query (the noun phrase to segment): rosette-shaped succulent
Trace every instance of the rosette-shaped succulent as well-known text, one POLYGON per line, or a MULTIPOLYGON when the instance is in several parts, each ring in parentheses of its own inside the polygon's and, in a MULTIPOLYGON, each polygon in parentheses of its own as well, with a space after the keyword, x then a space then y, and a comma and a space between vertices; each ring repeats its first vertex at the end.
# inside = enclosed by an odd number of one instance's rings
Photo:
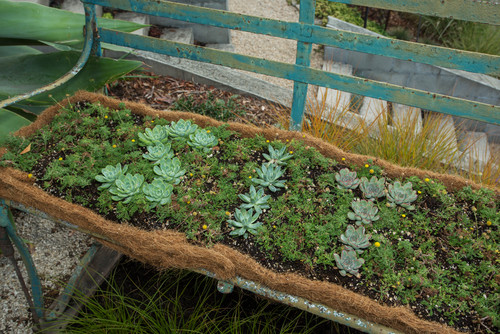
POLYGON ((133 175, 128 173, 120 176, 115 182, 115 185, 110 187, 109 192, 113 194, 112 199, 116 201, 120 201, 123 200, 123 203, 126 204, 130 202, 134 196, 140 192, 142 185, 144 181, 144 176, 140 174, 135 174, 133 175))
POLYGON ((153 146, 156 144, 163 143, 167 143, 169 139, 168 138, 168 133, 165 127, 160 125, 156 125, 152 130, 150 128, 146 128, 144 133, 138 133, 139 141, 144 145, 149 146, 153 146))
POLYGON ((218 144, 218 139, 207 131, 203 130, 198 130, 193 134, 189 135, 189 139, 188 144, 192 147, 198 149, 207 154, 211 152, 213 147, 218 144))
POLYGON ((363 200, 352 201, 351 206, 354 212, 348 212, 348 219, 355 220, 357 225, 365 224, 369 224, 381 218, 377 215, 378 211, 378 207, 371 201, 363 200))
POLYGON ((287 152, 285 152, 287 146, 283 146, 280 150, 275 149, 270 145, 268 146, 269 154, 264 153, 263 156, 268 160, 268 164, 285 165, 287 160, 291 159, 293 155, 287 152))
POLYGON ((115 181, 121 176, 127 172, 128 166, 126 165, 122 168, 121 163, 116 163, 118 164, 114 167, 111 165, 106 166, 105 168, 101 170, 102 175, 97 175, 95 178, 97 181, 103 183, 98 189, 101 190, 108 188, 113 185, 114 185, 115 181))
POLYGON ((364 259, 360 258, 358 259, 355 251, 351 250, 343 250, 340 257, 336 252, 334 256, 337 266, 340 270, 340 274, 345 277, 349 273, 358 277, 360 276, 358 270, 364 263, 364 259))
POLYGON ((248 233, 257 234, 257 230, 263 223, 257 222, 258 216, 259 218, 259 213, 253 213, 253 209, 246 210, 241 208, 241 210, 237 208, 234 215, 235 220, 227 220, 228 223, 235 228, 230 234, 231 235, 242 236, 246 239, 248 237, 248 233))
POLYGON ((365 229, 362 225, 356 230, 352 225, 348 225, 347 229, 344 234, 342 234, 340 238, 343 243, 347 245, 345 249, 351 250, 355 250, 359 254, 363 253, 363 249, 369 247, 370 243, 371 235, 369 234, 365 234, 365 229))
POLYGON ((266 204, 270 197, 270 195, 264 195, 264 191, 262 188, 257 191, 253 185, 250 188, 249 193, 245 194, 238 194, 239 198, 245 202, 239 206, 244 209, 254 209, 259 215, 263 209, 268 209, 270 206, 266 204))
POLYGON ((417 196, 416 191, 413 190, 411 182, 407 182, 404 186, 399 181, 395 181, 393 185, 389 185, 388 188, 387 198, 390 206, 395 207, 393 206, 399 205, 409 210, 414 210, 416 206, 409 204, 416 200, 417 196))
POLYGON ((361 177, 360 182, 360 186, 359 186, 362 191, 365 198, 373 200, 385 196, 385 178, 378 179, 375 175, 369 180, 365 177, 361 177))
POLYGON ((142 190, 147 200, 151 203, 150 208, 154 207, 158 205, 163 205, 167 204, 171 202, 171 195, 174 187, 170 184, 165 182, 161 179, 156 179, 150 184, 144 184, 142 190))
POLYGON ((284 174, 284 170, 282 170, 280 166, 274 165, 272 164, 267 166, 264 163, 261 168, 257 169, 256 171, 260 178, 256 178, 252 179, 253 182, 262 186, 269 188, 272 192, 276 192, 278 189, 276 188, 281 188, 285 187, 285 180, 278 180, 284 174))
POLYGON ((357 174, 355 171, 351 172, 346 168, 344 168, 337 173, 335 174, 335 178, 338 183, 338 188, 350 189, 354 189, 358 187, 360 180, 357 176, 357 174))
POLYGON ((171 151, 171 147, 170 143, 163 144, 161 143, 155 144, 157 145, 147 147, 148 151, 148 153, 143 155, 144 158, 155 162, 155 165, 159 164, 162 159, 171 159, 174 155, 175 154, 171 151))
POLYGON ((192 124, 190 120, 186 121, 182 119, 178 120, 180 121, 174 122, 174 120, 168 128, 167 126, 167 130, 169 134, 172 138, 185 138, 187 139, 190 135, 195 133, 198 128, 197 124, 192 124))
POLYGON ((159 165, 155 166, 153 170, 158 175, 162 177, 166 182, 174 184, 179 184, 181 180, 179 179, 187 172, 183 169, 181 169, 181 162, 177 157, 172 159, 165 159, 161 160, 159 165))

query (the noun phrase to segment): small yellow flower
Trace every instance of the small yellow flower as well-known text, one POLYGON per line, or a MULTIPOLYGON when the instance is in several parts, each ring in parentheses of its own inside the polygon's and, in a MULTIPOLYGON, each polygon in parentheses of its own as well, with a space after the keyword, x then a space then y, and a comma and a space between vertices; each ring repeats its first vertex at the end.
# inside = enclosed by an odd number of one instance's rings
POLYGON ((397 285, 400 285, 400 283, 401 282, 397 281, 397 285))
POLYGON ((250 179, 253 177, 251 176, 247 177, 250 179))
MULTIPOLYGON (((30 173, 30 174, 28 174, 28 178, 32 178, 33 177, 33 174, 30 173)), ((490 223, 491 223, 491 222, 490 223)), ((491 224, 490 224, 491 225, 491 224)))
POLYGON ((340 160, 345 161, 346 159, 344 157, 340 160))
POLYGON ((132 139, 131 142, 135 142, 135 139, 132 139))
POLYGON ((204 175, 200 176, 203 178, 206 178, 206 176, 204 175))
POLYGON ((286 142, 289 142, 288 138, 287 140, 286 138, 286 142))
POLYGON ((293 151, 289 151, 289 154, 293 154, 293 151))
POLYGON ((224 213, 228 216, 230 216, 230 212, 228 211, 227 211, 224 213))
POLYGON ((369 173, 373 174, 375 172, 373 171, 375 170, 371 169, 370 168, 369 173))
POLYGON ((473 231, 475 229, 472 227, 470 227, 470 230, 473 231))
POLYGON ((475 212, 477 211, 477 208, 474 206, 472 206, 471 209, 474 213, 475 212))
POLYGON ((103 117, 106 119, 109 117, 106 115, 103 117))
POLYGON ((152 120, 151 123, 154 123, 154 120, 152 120))
POLYGON ((369 164, 365 164, 365 168, 368 168, 369 166, 369 164))
POLYGON ((276 225, 273 225, 273 228, 276 229, 277 228, 276 225))
POLYGON ((197 216, 198 213, 195 211, 191 214, 194 216, 197 216))
POLYGON ((304 135, 306 134, 302 135, 303 138, 307 137, 304 135))
POLYGON ((429 182, 431 180, 429 178, 425 178, 424 180, 425 182, 429 182))
POLYGON ((374 245, 376 247, 380 247, 381 244, 379 242, 375 242, 374 245))
POLYGON ((271 141, 267 140, 266 139, 266 143, 269 143, 271 141))
MULTIPOLYGON (((486 224, 487 226, 491 226, 492 224, 492 222, 491 221, 487 221, 486 224)), ((30 175, 31 175, 31 174, 30 173, 30 175)))
POLYGON ((404 214, 400 215, 404 218, 407 216, 404 214))
POLYGON ((208 227, 205 223, 202 227, 205 231, 208 227))
POLYGON ((188 199, 187 204, 190 204, 192 202, 189 200, 188 199))
POLYGON ((193 175, 193 173, 188 174, 192 177, 193 175))
POLYGON ((118 146, 115 144, 113 144, 112 147, 115 148, 118 146))
POLYGON ((59 161, 62 161, 64 159, 61 157, 59 157, 59 161))
POLYGON ((209 133, 212 131, 208 130, 205 132, 209 133))
POLYGON ((418 192, 417 190, 418 194, 419 194, 423 193, 419 190, 418 192))

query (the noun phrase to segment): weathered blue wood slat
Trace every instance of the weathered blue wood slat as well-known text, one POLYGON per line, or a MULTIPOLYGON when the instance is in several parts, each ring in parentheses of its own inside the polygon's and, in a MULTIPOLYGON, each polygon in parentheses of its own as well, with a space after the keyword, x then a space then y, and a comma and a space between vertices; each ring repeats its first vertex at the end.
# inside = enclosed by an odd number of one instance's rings
POLYGON ((442 113, 495 124, 500 124, 500 106, 490 105, 404 87, 355 77, 340 75, 303 66, 288 64, 201 47, 148 37, 134 35, 106 29, 99 29, 100 41, 163 54, 175 57, 179 57, 226 66, 300 82, 307 83, 362 95, 426 109, 442 113))
MULTIPOLYGON (((85 0, 88 2, 104 6, 175 19, 194 23, 211 25, 224 28, 234 29, 311 43, 334 46, 339 48, 407 60, 477 73, 500 75, 500 56, 488 55, 433 46, 381 37, 377 38, 370 36, 318 26, 309 23, 287 22, 199 7, 164 1, 118 0, 85 0)), ((310 1, 303 1, 304 6, 310 1)))
POLYGON ((411 13, 450 18, 469 21, 485 23, 489 24, 500 25, 500 0, 415 0, 411 1, 401 0, 328 0, 334 2, 378 8, 411 13))

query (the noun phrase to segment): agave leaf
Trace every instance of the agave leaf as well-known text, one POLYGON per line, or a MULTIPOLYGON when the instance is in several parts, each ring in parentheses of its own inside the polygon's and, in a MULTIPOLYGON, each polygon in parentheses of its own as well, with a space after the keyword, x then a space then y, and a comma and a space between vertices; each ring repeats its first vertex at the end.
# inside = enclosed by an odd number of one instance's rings
POLYGON ((16 113, 6 109, 0 109, 0 146, 2 145, 4 140, 5 140, 6 136, 1 134, 5 134, 16 131, 22 127, 27 125, 31 123, 31 121, 23 117, 16 113))
POLYGON ((24 55, 33 54, 41 54, 42 52, 34 48, 28 46, 22 45, 16 45, 14 46, 0 46, 0 57, 4 57, 15 56, 19 57, 24 55))

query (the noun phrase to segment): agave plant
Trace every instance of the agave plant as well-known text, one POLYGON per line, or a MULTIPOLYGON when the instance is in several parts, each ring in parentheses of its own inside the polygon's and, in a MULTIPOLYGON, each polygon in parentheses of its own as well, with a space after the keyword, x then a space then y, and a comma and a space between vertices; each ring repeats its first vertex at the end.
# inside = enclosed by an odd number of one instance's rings
POLYGON ((283 146, 280 150, 275 149, 270 145, 268 146, 269 154, 263 154, 264 158, 268 159, 268 164, 285 165, 287 160, 291 159, 293 155, 289 153, 285 153, 286 147, 287 146, 283 146))
POLYGON ((182 119, 178 120, 180 121, 174 122, 174 120, 168 128, 167 126, 167 130, 169 134, 172 138, 188 138, 190 135, 195 133, 198 128, 197 124, 192 124, 190 120, 186 121, 182 119))
POLYGON ((358 270, 364 263, 364 259, 361 258, 357 259, 356 251, 352 250, 342 250, 341 256, 335 253, 334 256, 337 266, 340 270, 340 274, 345 277, 349 273, 358 277, 360 276, 358 270))
POLYGON ((246 239, 248 237, 248 233, 257 234, 257 230, 262 224, 261 222, 257 222, 258 216, 259 218, 259 213, 253 213, 253 209, 246 210, 241 208, 241 210, 237 208, 234 215, 235 220, 226 220, 230 225, 237 228, 231 232, 230 231, 230 235, 242 236, 246 239))
POLYGON ((264 191, 262 188, 257 191, 253 185, 250 188, 249 193, 245 194, 238 194, 239 198, 245 202, 239 206, 244 209, 248 209, 253 208, 259 215, 263 209, 268 209, 270 206, 266 204, 270 197, 270 195, 264 195, 264 191))
POLYGON ((365 177, 360 178, 360 186, 359 186, 362 191, 365 198, 372 200, 385 196, 385 178, 378 179, 376 176, 371 176, 373 177, 369 180, 365 177))
POLYGON ((218 144, 218 139, 207 131, 203 130, 199 130, 193 134, 189 135, 189 139, 188 144, 192 147, 198 149, 207 154, 211 152, 213 147, 218 144))
POLYGON ((363 200, 356 200, 351 203, 351 206, 354 212, 348 212, 348 218, 355 221, 358 226, 362 224, 369 224, 381 218, 377 215, 378 211, 378 207, 371 201, 363 200))
POLYGON ((370 234, 365 234, 365 229, 362 225, 356 230, 352 225, 348 225, 347 230, 342 234, 340 238, 343 243, 347 245, 346 249, 355 251, 359 254, 363 253, 362 249, 366 248, 370 246, 370 242, 371 236, 370 234))
POLYGON ((160 125, 156 125, 152 130, 150 128, 146 128, 144 133, 138 133, 139 141, 143 144, 149 146, 153 146, 157 144, 163 143, 164 144, 168 142, 168 133, 165 127, 160 125))
POLYGON ((174 155, 175 154, 171 151, 171 147, 170 143, 162 144, 164 143, 157 143, 156 145, 147 147, 148 151, 148 153, 143 155, 144 158, 155 162, 154 165, 160 164, 161 159, 171 159, 174 155))
POLYGON ((415 206, 409 203, 416 201, 417 197, 416 191, 413 190, 411 182, 407 182, 404 186, 399 181, 395 181, 393 185, 389 185, 388 188, 387 198, 390 206, 395 207, 393 206, 399 205, 409 210, 414 210, 415 206))
POLYGON ((105 168, 101 170, 102 175, 97 175, 95 178, 97 181, 103 183, 98 189, 101 190, 108 188, 115 184, 115 181, 121 176, 127 172, 128 166, 126 165, 122 168, 121 163, 116 163, 118 164, 114 167, 111 165, 106 166, 105 168))
POLYGON ((174 187, 170 184, 165 182, 161 179, 156 179, 150 184, 144 184, 142 190, 147 200, 151 202, 150 208, 152 208, 159 205, 163 205, 167 204, 171 202, 171 195, 174 187))
POLYGON ((120 201, 123 200, 123 203, 126 204, 130 202, 134 196, 140 192, 142 185, 144 181, 144 176, 140 174, 134 174, 134 175, 127 173, 127 174, 119 176, 117 180, 115 181, 115 185, 110 187, 109 192, 113 194, 112 199, 116 201, 120 201))
POLYGON ((350 172, 348 168, 344 168, 337 173, 335 174, 335 178, 338 183, 338 188, 349 189, 353 189, 357 188, 360 182, 359 177, 358 179, 356 171, 350 172))
POLYGON ((181 162, 177 157, 172 159, 165 159, 161 160, 159 165, 153 167, 154 172, 158 175, 162 177, 166 182, 174 184, 179 184, 181 180, 179 179, 187 172, 183 169, 181 169, 181 162))
POLYGON ((276 188, 281 188, 285 187, 285 180, 278 180, 284 174, 284 170, 282 170, 280 166, 274 165, 272 164, 267 166, 264 163, 261 168, 257 169, 256 171, 260 178, 251 179, 253 182, 262 186, 269 188, 272 192, 276 192, 278 189, 276 188))

